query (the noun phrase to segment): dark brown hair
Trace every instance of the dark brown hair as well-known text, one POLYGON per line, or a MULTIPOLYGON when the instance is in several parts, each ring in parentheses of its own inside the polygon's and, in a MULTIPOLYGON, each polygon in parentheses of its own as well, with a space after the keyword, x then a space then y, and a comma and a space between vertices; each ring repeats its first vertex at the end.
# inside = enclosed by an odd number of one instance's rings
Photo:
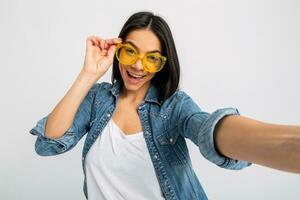
MULTIPOLYGON (((168 25, 165 20, 161 17, 154 14, 150 12, 137 12, 129 17, 122 28, 120 32, 119 36, 124 42, 127 35, 132 31, 140 29, 149 29, 158 37, 161 44, 162 50, 162 54, 167 57, 167 61, 165 65, 161 71, 157 72, 153 78, 152 77, 151 83, 156 86, 159 90, 159 100, 164 101, 174 93, 178 88, 180 77, 180 67, 174 41, 172 35, 171 31, 168 25)), ((118 61, 115 56, 113 63, 112 80, 113 83, 116 80, 120 81, 122 88, 124 84, 118 66, 118 61)))

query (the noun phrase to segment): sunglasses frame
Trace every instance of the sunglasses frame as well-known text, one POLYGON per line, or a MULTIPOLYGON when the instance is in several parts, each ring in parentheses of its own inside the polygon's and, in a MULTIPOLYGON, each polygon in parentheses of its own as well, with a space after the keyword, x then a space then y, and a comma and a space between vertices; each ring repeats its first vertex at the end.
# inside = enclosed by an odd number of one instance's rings
POLYGON ((165 64, 167 59, 166 57, 161 55, 159 56, 162 62, 162 63, 159 69, 154 71, 149 70, 149 68, 143 63, 145 63, 144 59, 147 58, 145 57, 154 54, 157 56, 157 53, 146 53, 142 58, 141 56, 135 47, 134 47, 128 43, 118 43, 116 48, 115 53, 116 57, 121 64, 127 65, 131 65, 136 63, 138 59, 141 59, 144 70, 149 72, 152 73, 157 72, 161 70, 165 64), (133 49, 137 55, 135 59, 134 59, 132 63, 122 63, 122 62, 119 58, 117 53, 121 47, 129 47, 133 49))

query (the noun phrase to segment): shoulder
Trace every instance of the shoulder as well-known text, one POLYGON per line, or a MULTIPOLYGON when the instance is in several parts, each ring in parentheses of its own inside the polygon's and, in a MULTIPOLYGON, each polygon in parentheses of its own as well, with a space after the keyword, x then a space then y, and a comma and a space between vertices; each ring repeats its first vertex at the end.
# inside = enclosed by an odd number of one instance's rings
POLYGON ((87 96, 86 94, 86 98, 91 102, 95 102, 93 101, 103 98, 103 95, 106 96, 108 95, 108 92, 112 86, 112 84, 107 82, 102 82, 100 83, 96 82, 89 90, 87 96))
POLYGON ((196 113, 200 112, 201 110, 199 106, 192 100, 191 96, 184 91, 182 90, 176 90, 170 97, 165 100, 161 106, 160 110, 161 114, 162 112, 166 117, 167 115, 172 124, 174 123, 177 124, 181 123, 185 117, 193 116, 196 113))
POLYGON ((92 96, 93 97, 101 95, 106 93, 112 89, 113 85, 111 83, 107 82, 99 82, 101 83, 96 82, 90 89, 88 93, 88 96, 92 96))
POLYGON ((186 92, 180 89, 177 90, 168 98, 164 101, 164 104, 170 102, 174 102, 179 103, 183 101, 185 101, 185 99, 187 99, 191 98, 186 92))
POLYGON ((164 101, 161 107, 165 109, 180 107, 181 107, 186 104, 191 104, 189 103, 193 102, 193 101, 189 94, 188 95, 185 91, 178 89, 168 98, 164 101))
POLYGON ((103 90, 110 90, 112 88, 112 84, 108 82, 102 82, 100 83, 98 82, 94 84, 90 90, 90 92, 94 92, 98 93, 96 92, 101 92, 103 90))

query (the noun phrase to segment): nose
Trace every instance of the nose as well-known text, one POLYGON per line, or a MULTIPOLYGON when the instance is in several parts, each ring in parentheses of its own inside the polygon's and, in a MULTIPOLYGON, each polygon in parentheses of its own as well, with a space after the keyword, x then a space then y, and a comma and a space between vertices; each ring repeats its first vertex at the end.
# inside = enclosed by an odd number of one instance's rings
POLYGON ((144 69, 142 63, 142 59, 139 57, 135 64, 132 65, 132 67, 136 69, 138 71, 143 71, 144 69))

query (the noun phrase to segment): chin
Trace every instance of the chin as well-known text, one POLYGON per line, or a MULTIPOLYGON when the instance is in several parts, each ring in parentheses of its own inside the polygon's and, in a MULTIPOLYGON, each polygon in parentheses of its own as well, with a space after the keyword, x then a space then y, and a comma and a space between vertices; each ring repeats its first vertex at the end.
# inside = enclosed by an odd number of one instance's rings
POLYGON ((148 80, 145 80, 141 80, 141 82, 137 83, 132 83, 125 78, 127 77, 121 77, 123 78, 123 82, 126 89, 130 91, 137 91, 142 88, 145 87, 150 86, 150 81, 152 80, 149 80, 148 81, 149 77, 144 77, 144 78, 148 80))
POLYGON ((139 73, 136 72, 132 69, 123 67, 120 67, 121 74, 125 88, 130 91, 137 91, 141 89, 142 88, 150 86, 151 82, 151 80, 154 76, 155 73, 143 73, 139 72, 139 73), (133 76, 138 74, 141 77, 136 76, 136 77, 133 76), (136 74, 129 74, 135 72, 136 74))

